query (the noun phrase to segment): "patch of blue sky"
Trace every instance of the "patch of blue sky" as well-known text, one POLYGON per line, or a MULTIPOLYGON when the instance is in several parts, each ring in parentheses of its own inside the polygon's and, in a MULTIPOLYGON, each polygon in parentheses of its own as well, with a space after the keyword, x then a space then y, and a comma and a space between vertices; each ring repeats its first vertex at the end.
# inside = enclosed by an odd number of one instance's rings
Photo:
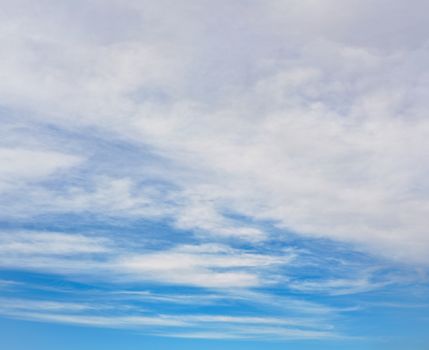
MULTIPOLYGON (((411 282, 399 294, 398 287, 392 288, 389 296, 389 286, 384 286, 380 292, 377 285, 391 272, 399 272, 383 266, 383 270, 365 281, 369 286, 354 285, 354 281, 361 279, 361 272, 369 267, 373 268, 376 264, 373 258, 348 250, 343 246, 324 240, 299 239, 295 237, 292 246, 289 241, 284 244, 285 249, 293 248, 299 252, 298 260, 290 266, 286 265, 267 272, 276 275, 276 285, 271 288, 254 288, 248 291, 236 290, 210 290, 183 285, 159 283, 152 281, 124 281, 114 282, 92 277, 72 276, 26 272, 5 269, 1 270, 1 280, 14 282, 1 290, 2 297, 25 300, 30 299, 68 304, 82 302, 86 305, 94 302, 95 314, 111 317, 115 315, 138 315, 143 309, 145 314, 154 315, 161 313, 172 315, 233 315, 237 317, 249 316, 256 317, 263 312, 264 317, 286 317, 301 318, 308 315, 320 317, 326 322, 330 320, 346 333, 352 333, 357 336, 370 334, 369 329, 356 327, 353 322, 365 323, 367 319, 374 317, 378 304, 382 303, 384 312, 390 309, 400 315, 402 308, 393 307, 400 304, 406 294, 410 309, 416 311, 415 305, 424 305, 429 299, 423 295, 410 297, 409 289, 416 291, 416 284, 411 282), (353 314, 352 321, 342 315, 353 314)), ((47 217, 47 221, 6 228, 51 232, 64 232, 89 235, 96 233, 115 239, 115 244, 124 246, 128 252, 157 252, 184 244, 198 244, 198 240, 189 240, 190 235, 173 229, 164 223, 143 221, 139 223, 110 225, 103 219, 99 226, 93 224, 97 221, 92 217, 85 219, 78 216, 47 217), (94 226, 86 224, 89 220, 94 226)), ((273 254, 273 249, 269 243, 248 250, 260 254, 273 254)), ((378 317, 385 322, 389 315, 378 317)), ((275 250, 279 248, 276 241, 275 250)))

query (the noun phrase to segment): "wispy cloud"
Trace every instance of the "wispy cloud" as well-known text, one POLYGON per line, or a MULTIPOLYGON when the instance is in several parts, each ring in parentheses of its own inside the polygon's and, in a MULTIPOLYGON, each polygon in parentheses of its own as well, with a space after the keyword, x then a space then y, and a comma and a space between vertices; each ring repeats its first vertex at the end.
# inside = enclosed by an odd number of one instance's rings
POLYGON ((242 251, 221 244, 179 245, 170 249, 147 250, 139 253, 129 252, 129 246, 113 248, 113 242, 103 238, 61 233, 33 232, 12 232, 3 232, 0 238, 1 242, 0 257, 0 265, 6 268, 21 269, 78 276, 93 276, 99 278, 123 281, 155 281, 159 283, 178 284, 215 288, 234 288, 259 286, 265 280, 269 281, 269 275, 261 275, 263 271, 269 272, 272 268, 289 263, 294 256, 274 256, 242 251))
POLYGON ((156 335, 193 338, 236 338, 253 339, 257 338, 264 339, 314 339, 340 337, 333 330, 331 326, 314 319, 292 319, 268 317, 209 315, 205 314, 195 315, 168 315, 164 314, 152 315, 138 315, 135 310, 127 308, 127 316, 118 314, 104 315, 99 315, 100 308, 95 305, 46 301, 23 300, 13 299, 2 299, 3 305, 0 309, 0 313, 4 316, 35 321, 61 323, 110 328, 126 328, 140 330, 144 332, 156 332, 156 335), (89 312, 97 311, 97 315, 89 312))
POLYGON ((76 166, 84 160, 80 156, 74 155, 54 151, 17 148, 12 145, 7 145, 10 147, 0 147, 0 164, 3 164, 0 168, 0 190, 1 192, 25 186, 32 183, 45 179, 52 175, 61 170, 66 170, 76 166))
POLYGON ((109 242, 108 238, 90 237, 78 234, 70 234, 54 232, 20 231, 8 231, 0 233, 0 254, 5 255, 19 256, 22 257, 26 256, 31 258, 40 255, 66 256, 73 255, 95 253, 105 253, 110 251, 109 242))

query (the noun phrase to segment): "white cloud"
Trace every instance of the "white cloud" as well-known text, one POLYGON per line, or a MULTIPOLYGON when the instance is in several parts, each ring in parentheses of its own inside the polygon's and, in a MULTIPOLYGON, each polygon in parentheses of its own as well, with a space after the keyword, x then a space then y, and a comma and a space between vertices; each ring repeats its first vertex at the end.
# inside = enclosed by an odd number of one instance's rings
POLYGON ((52 232, 16 231, 0 232, 0 254, 24 257, 42 255, 64 256, 94 253, 105 253, 110 252, 109 241, 105 238, 90 237, 78 234, 69 234, 52 232))
POLYGON ((331 295, 340 295, 353 294, 371 291, 375 289, 378 289, 387 284, 388 283, 373 283, 367 279, 363 278, 359 279, 340 279, 332 280, 312 281, 308 281, 293 282, 289 284, 289 288, 303 292, 312 293, 325 293, 331 295))
MULTIPOLYGON (((189 165, 192 172, 201 172, 201 178, 192 177, 180 183, 193 198, 199 198, 192 206, 198 208, 196 220, 189 220, 197 227, 207 214, 205 203, 210 203, 210 210, 237 212, 253 219, 272 220, 279 226, 300 233, 332 238, 355 243, 385 257, 416 263, 427 263, 427 250, 428 236, 425 227, 429 193, 425 181, 429 168, 424 164, 429 122, 424 116, 425 103, 408 92, 409 86, 403 86, 402 77, 408 69, 407 56, 403 62, 385 57, 370 70, 342 71, 334 72, 331 67, 318 67, 320 76, 298 76, 294 67, 284 69, 248 88, 245 94, 237 94, 234 103, 223 106, 216 113, 191 108, 183 113, 180 106, 166 118, 162 115, 147 117, 143 111, 137 124, 143 138, 179 163, 189 165), (385 75, 395 66, 400 73, 389 78, 385 75), (159 132, 153 130, 152 119, 156 119, 159 132)), ((331 58, 339 63, 345 59, 335 46, 331 58)), ((409 80, 418 79, 412 71, 409 80)))
POLYGON ((51 301, 8 299, 2 299, 4 302, 0 308, 0 314, 9 317, 34 321, 73 324, 96 327, 134 329, 163 336, 195 338, 212 338, 215 333, 221 338, 268 339, 317 339, 329 337, 339 337, 333 327, 324 320, 307 318, 307 319, 276 317, 233 316, 206 314, 184 314, 180 315, 168 314, 153 314, 142 312, 135 308, 129 306, 127 310, 128 316, 120 312, 113 315, 102 314, 103 306, 74 303, 68 302, 64 303, 51 301))
POLYGON ((4 191, 19 186, 23 187, 29 183, 42 180, 58 171, 67 169, 76 166, 82 161, 81 157, 76 156, 53 151, 13 148, 0 148, 0 191, 4 191))
MULTIPOLYGON (((166 158, 177 167, 162 178, 172 186, 166 205, 133 198, 129 192, 133 185, 140 186, 146 175, 136 171, 137 163, 126 164, 132 174, 131 179, 114 183, 117 202, 104 194, 102 186, 88 195, 78 191, 76 197, 56 196, 61 211, 74 211, 79 207, 113 215, 129 211, 145 217, 145 209, 169 217, 180 228, 206 232, 222 237, 237 236, 256 242, 268 236, 259 229, 238 224, 224 214, 235 213, 255 221, 264 220, 297 233, 349 242, 380 256, 409 263, 428 264, 429 238, 426 228, 429 190, 425 181, 429 172, 426 154, 429 125, 427 116, 429 87, 425 67, 428 57, 423 14, 428 5, 420 1, 396 5, 383 1, 353 1, 348 5, 332 0, 322 7, 314 1, 267 2, 249 7, 243 16, 240 5, 224 2, 224 6, 195 2, 174 5, 174 11, 159 11, 166 2, 108 2, 112 6, 90 21, 76 13, 68 15, 67 3, 49 3, 52 11, 36 14, 11 4, 1 25, 2 55, 0 90, 2 105, 27 114, 30 122, 51 124, 68 131, 97 130, 110 142, 111 136, 140 148, 145 147, 160 158, 159 167, 166 158), (113 13, 118 13, 118 32, 108 32, 105 27, 113 13), (404 12, 416 19, 410 27, 397 20, 404 12), (380 13, 385 14, 389 32, 376 19, 380 13)), ((63 165, 52 155, 41 175, 48 175, 63 165)), ((35 191, 32 200, 48 203, 52 196, 35 191)), ((89 13, 103 6, 91 1, 83 7, 89 13)), ((88 172, 93 180, 98 175, 96 158, 88 172)), ((33 162, 25 156, 26 170, 33 162)), ((40 211, 51 211, 50 206, 42 205, 40 211)))
POLYGON ((120 283, 125 281, 150 281, 163 284, 171 284, 220 289, 243 288, 257 287, 264 283, 268 283, 276 267, 290 263, 294 259, 293 255, 273 256, 246 252, 219 245, 178 245, 170 249, 154 249, 147 251, 132 252, 132 245, 118 245, 119 240, 112 241, 104 238, 63 233, 23 232, 10 231, 0 234, 0 265, 5 268, 19 269, 59 274, 72 277, 106 279, 120 283))
POLYGON ((212 252, 213 246, 188 246, 180 247, 170 250, 135 256, 127 256, 120 260, 118 269, 123 271, 124 275, 130 274, 136 278, 147 278, 166 283, 175 283, 209 287, 214 288, 242 288, 255 287, 261 285, 263 279, 269 280, 269 276, 262 276, 256 271, 275 266, 289 263, 292 259, 288 256, 282 257, 277 257, 246 253, 233 249, 217 251, 218 247, 212 252), (257 269, 252 272, 250 268, 257 269))

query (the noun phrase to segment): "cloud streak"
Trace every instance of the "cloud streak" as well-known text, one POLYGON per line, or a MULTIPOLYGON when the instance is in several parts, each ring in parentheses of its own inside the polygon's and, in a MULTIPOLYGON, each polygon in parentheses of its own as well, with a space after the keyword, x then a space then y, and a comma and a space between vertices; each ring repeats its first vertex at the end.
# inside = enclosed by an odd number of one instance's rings
POLYGON ((188 245, 179 245, 170 249, 147 250, 139 253, 132 253, 129 245, 114 249, 114 242, 105 238, 50 232, 12 232, 3 232, 0 236, 0 264, 3 268, 55 273, 74 276, 86 276, 101 277, 108 280, 115 279, 119 281, 156 281, 160 283, 190 285, 213 288, 243 288, 260 286, 264 280, 268 280, 270 276, 261 272, 268 272, 277 266, 285 265, 293 261, 293 255, 278 256, 264 255, 259 253, 243 252, 227 246, 218 244, 188 245))
MULTIPOLYGON (((314 320, 274 318, 265 317, 210 315, 127 315, 95 315, 87 312, 92 310, 96 311, 98 306, 72 303, 63 303, 48 301, 39 301, 8 299, 3 299, 4 305, 0 309, 0 313, 13 318, 44 322, 62 323, 96 327, 133 329, 168 337, 204 338, 209 339, 217 338, 222 339, 232 338, 237 339, 315 339, 339 337, 331 328, 332 327, 314 320)), ((128 314, 137 311, 128 309, 128 314)))

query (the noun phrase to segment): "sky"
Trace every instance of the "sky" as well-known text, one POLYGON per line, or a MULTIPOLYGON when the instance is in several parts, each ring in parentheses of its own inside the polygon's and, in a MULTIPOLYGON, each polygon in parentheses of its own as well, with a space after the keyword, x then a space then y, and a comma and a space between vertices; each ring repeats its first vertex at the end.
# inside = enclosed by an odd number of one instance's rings
POLYGON ((0 0, 0 347, 9 350, 91 350, 95 349, 152 350, 286 350, 427 350, 429 346, 429 100, 429 30, 427 1, 347 0, 74 0, 0 0))

